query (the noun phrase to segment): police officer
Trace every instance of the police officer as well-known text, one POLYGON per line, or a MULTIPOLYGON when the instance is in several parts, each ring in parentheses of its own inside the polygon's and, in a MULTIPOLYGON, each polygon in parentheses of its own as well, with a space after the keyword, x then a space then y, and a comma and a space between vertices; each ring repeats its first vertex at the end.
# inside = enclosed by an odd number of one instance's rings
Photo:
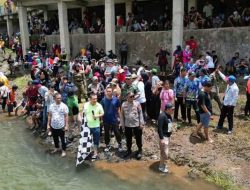
POLYGON ((73 83, 75 84, 78 89, 77 94, 78 98, 78 102, 81 103, 82 96, 86 101, 87 97, 87 91, 86 87, 87 87, 86 81, 86 77, 84 71, 80 70, 80 65, 78 64, 76 64, 73 69, 74 70, 73 75, 73 83))

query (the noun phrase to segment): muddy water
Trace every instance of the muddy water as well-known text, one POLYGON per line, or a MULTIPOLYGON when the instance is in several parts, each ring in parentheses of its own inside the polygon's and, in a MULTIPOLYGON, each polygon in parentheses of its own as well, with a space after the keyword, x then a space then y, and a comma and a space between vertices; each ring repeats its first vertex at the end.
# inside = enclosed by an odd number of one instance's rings
POLYGON ((96 164, 96 168, 88 166, 84 166, 76 170, 74 166, 75 163, 66 159, 61 159, 57 156, 52 156, 48 154, 40 147, 36 144, 34 139, 28 130, 25 129, 25 125, 22 121, 13 119, 3 122, 3 118, 0 117, 0 172, 0 190, 25 190, 29 189, 36 190, 95 190, 99 189, 106 190, 130 190, 138 188, 146 190, 150 190, 154 189, 161 190, 185 190, 190 189, 194 190, 198 189, 209 190, 215 190, 219 189, 202 181, 192 181, 186 178, 186 170, 177 168, 171 166, 173 173, 169 175, 162 175, 155 171, 156 163, 150 162, 134 162, 119 164, 111 164, 104 162, 100 162, 96 164))

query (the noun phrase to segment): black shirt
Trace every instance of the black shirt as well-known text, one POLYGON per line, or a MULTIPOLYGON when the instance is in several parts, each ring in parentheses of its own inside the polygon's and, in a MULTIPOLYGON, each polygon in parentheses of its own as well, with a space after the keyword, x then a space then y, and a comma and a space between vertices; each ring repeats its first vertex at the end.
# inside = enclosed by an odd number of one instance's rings
POLYGON ((205 113, 201 106, 204 105, 206 106, 210 113, 212 113, 212 106, 210 96, 209 94, 203 91, 202 90, 199 94, 198 98, 198 102, 199 112, 200 114, 205 113))
POLYGON ((160 139, 163 139, 165 137, 170 137, 172 133, 171 130, 172 132, 172 117, 165 112, 163 112, 159 115, 158 120, 158 132, 160 139))

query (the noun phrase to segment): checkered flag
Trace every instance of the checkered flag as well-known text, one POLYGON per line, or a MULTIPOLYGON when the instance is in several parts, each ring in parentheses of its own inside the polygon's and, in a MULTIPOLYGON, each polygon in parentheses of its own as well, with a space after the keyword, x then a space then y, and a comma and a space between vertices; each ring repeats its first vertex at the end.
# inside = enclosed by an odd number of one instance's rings
POLYGON ((92 142, 92 138, 90 134, 90 131, 86 124, 87 123, 83 121, 83 125, 81 127, 81 134, 80 132, 81 138, 79 139, 79 143, 77 155, 76 166, 80 165, 86 158, 91 152, 92 142))

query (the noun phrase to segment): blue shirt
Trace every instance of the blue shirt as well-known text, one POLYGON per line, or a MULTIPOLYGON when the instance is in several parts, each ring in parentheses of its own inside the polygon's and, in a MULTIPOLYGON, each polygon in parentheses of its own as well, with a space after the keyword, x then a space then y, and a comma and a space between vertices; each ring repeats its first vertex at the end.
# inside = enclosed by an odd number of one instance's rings
POLYGON ((105 124, 117 124, 118 122, 118 110, 120 106, 120 103, 117 97, 113 96, 112 99, 109 99, 105 97, 102 99, 101 104, 104 110, 104 113, 103 120, 105 124))
POLYGON ((175 79, 174 84, 174 93, 175 97, 183 97, 183 96, 185 93, 186 86, 188 79, 187 77, 180 77, 179 75, 179 77, 175 79))
POLYGON ((197 99, 199 91, 199 80, 197 79, 193 79, 195 80, 188 80, 186 87, 186 100, 190 100, 193 101, 197 99))

